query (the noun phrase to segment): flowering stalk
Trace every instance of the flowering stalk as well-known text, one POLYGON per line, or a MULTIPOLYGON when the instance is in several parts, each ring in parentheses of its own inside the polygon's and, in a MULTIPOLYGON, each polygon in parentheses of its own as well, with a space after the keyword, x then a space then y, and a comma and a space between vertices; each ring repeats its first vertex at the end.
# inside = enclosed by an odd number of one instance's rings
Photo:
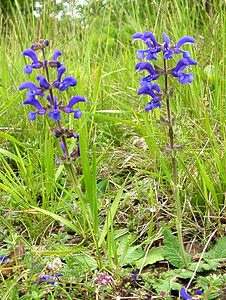
POLYGON ((33 70, 43 68, 45 72, 46 77, 40 74, 36 78, 39 83, 38 85, 28 81, 23 83, 19 86, 19 90, 28 89, 27 95, 27 99, 24 100, 23 104, 31 105, 37 109, 29 113, 28 116, 31 121, 34 121, 38 115, 46 115, 56 122, 57 128, 52 129, 56 138, 61 139, 60 144, 63 154, 54 161, 57 163, 65 163, 65 168, 68 170, 73 182, 75 191, 81 201, 80 205, 84 214, 95 244, 98 257, 99 268, 102 267, 101 257, 98 245, 98 238, 95 231, 93 229, 93 225, 90 219, 90 212, 87 208, 87 204, 86 197, 82 191, 78 182, 73 162, 73 160, 80 156, 79 135, 72 130, 67 128, 63 128, 61 121, 61 113, 71 114, 72 113, 75 119, 79 119, 82 115, 82 113, 79 109, 75 110, 73 106, 78 103, 87 101, 82 96, 76 95, 72 97, 67 105, 63 105, 62 101, 58 101, 58 98, 53 94, 53 90, 57 90, 62 93, 70 87, 77 85, 77 80, 72 76, 67 76, 62 79, 63 75, 66 71, 66 67, 58 61, 58 57, 62 54, 59 50, 55 50, 53 54, 53 58, 50 62, 46 60, 45 49, 49 44, 48 40, 42 40, 37 43, 33 44, 30 49, 26 49, 21 55, 28 56, 32 61, 32 63, 25 66, 24 71, 25 74, 31 74, 33 70), (75 138, 77 141, 77 148, 70 153, 67 144, 67 138, 75 138), (57 77, 55 81, 51 82, 49 72, 49 68, 54 68, 57 72, 57 77), (42 50, 43 61, 39 60, 36 54, 38 50, 42 50), (36 99, 41 96, 41 100, 36 99), (47 104, 43 104, 47 99, 47 104), (48 92, 48 96, 44 94, 48 92))
POLYGON ((176 206, 176 212, 177 214, 176 223, 178 239, 180 250, 183 261, 185 267, 187 267, 187 260, 186 253, 184 247, 182 232, 182 212, 179 194, 178 178, 177 165, 175 146, 174 139, 174 134, 172 120, 171 114, 170 101, 169 97, 170 93, 168 86, 167 62, 165 58, 164 61, 164 76, 166 100, 167 119, 168 131, 168 132, 170 143, 171 162, 172 168, 173 184, 172 188, 176 206))
MULTIPOLYGON (((76 188, 78 195, 79 196, 83 198, 82 192, 79 188, 79 184, 78 183, 77 178, 74 167, 72 163, 72 160, 69 160, 69 165, 68 163, 70 173, 72 178, 74 182, 74 185, 76 188)), ((62 145, 63 153, 64 151, 66 157, 70 157, 68 148, 65 135, 63 133, 61 137, 63 146, 62 145)), ((49 73, 48 66, 45 66, 47 81, 50 82, 50 78, 49 73)), ((58 127, 59 131, 63 132, 62 131, 62 127, 61 122, 60 120, 56 120, 58 127)), ((52 89, 49 90, 50 93, 51 103, 54 103, 54 98, 52 89)), ((44 48, 41 48, 44 60, 46 61, 44 48)), ((80 154, 80 153, 78 153, 78 157, 80 154)), ((77 151, 79 152, 79 150, 77 151)))
POLYGON ((143 32, 145 33, 138 32, 132 36, 136 40, 142 40, 148 48, 146 49, 137 51, 137 58, 149 60, 158 60, 158 52, 163 52, 163 68, 153 65, 148 62, 141 62, 137 63, 135 69, 141 71, 146 71, 150 74, 140 80, 141 87, 138 91, 138 95, 146 95, 151 96, 151 101, 145 106, 145 110, 148 111, 162 107, 162 102, 161 102, 163 94, 165 94, 167 116, 167 120, 164 120, 168 127, 168 134, 170 143, 169 148, 171 157, 172 173, 172 188, 173 196, 175 200, 177 217, 176 218, 176 224, 181 256, 185 267, 187 267, 187 258, 183 243, 182 228, 182 212, 179 193, 176 152, 176 148, 174 141, 174 135, 170 104, 170 92, 168 82, 169 75, 178 78, 178 83, 185 84, 191 83, 194 79, 192 73, 185 73, 183 70, 192 65, 197 65, 196 61, 192 59, 188 51, 181 50, 182 46, 187 43, 194 43, 195 41, 192 37, 188 36, 183 37, 175 44, 172 43, 167 35, 163 32, 163 44, 158 43, 152 32, 143 32), (172 58, 176 54, 182 54, 183 58, 179 60, 176 66, 170 69, 167 68, 167 60, 172 58), (152 81, 157 80, 160 76, 164 76, 164 92, 162 92, 160 86, 152 81))
POLYGON ((68 89, 68 87, 77 85, 77 80, 72 76, 67 76, 62 81, 62 75, 66 72, 66 67, 58 61, 58 57, 62 54, 59 50, 55 50, 53 54, 53 58, 50 62, 46 60, 45 52, 45 48, 49 46, 49 40, 40 40, 39 42, 32 45, 30 49, 26 49, 21 55, 28 56, 32 61, 32 63, 25 66, 24 71, 25 74, 31 74, 33 70, 43 68, 46 74, 46 78, 40 74, 35 78, 39 81, 39 85, 36 85, 32 82, 26 81, 19 86, 19 90, 28 89, 27 95, 27 99, 24 100, 23 104, 29 104, 36 108, 36 111, 28 113, 28 116, 31 121, 35 120, 37 115, 43 115, 45 114, 57 123, 58 128, 53 129, 56 138, 61 138, 60 145, 64 155, 56 159, 56 163, 66 162, 66 167, 68 167, 70 173, 74 184, 75 189, 80 199, 84 200, 84 196, 79 186, 74 167, 72 163, 74 159, 80 156, 79 135, 74 133, 73 130, 63 129, 61 122, 61 112, 68 113, 73 113, 75 119, 79 119, 83 113, 79 110, 74 110, 73 107, 77 102, 86 102, 85 98, 77 95, 72 97, 67 105, 62 105, 61 101, 59 102, 57 97, 53 95, 53 90, 57 89, 62 92, 68 89), (77 141, 77 149, 70 153, 69 152, 66 139, 69 138, 75 138, 77 141), (57 79, 51 83, 49 71, 49 67, 57 70, 57 79), (42 50, 43 61, 40 61, 36 53, 37 50, 42 50), (45 106, 41 104, 46 97, 47 102, 45 106), (41 96, 42 102, 36 98, 41 96), (44 93, 48 93, 47 97, 44 93))

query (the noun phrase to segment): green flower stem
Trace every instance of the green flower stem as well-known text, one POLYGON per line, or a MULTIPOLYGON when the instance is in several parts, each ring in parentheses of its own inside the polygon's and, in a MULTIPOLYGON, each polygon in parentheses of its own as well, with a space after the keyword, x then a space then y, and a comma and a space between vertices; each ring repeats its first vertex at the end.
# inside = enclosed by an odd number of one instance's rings
POLYGON ((180 250, 184 265, 186 268, 188 265, 186 252, 184 248, 184 247, 182 231, 182 212, 180 198, 179 192, 178 177, 177 167, 176 152, 174 146, 174 134, 172 121, 170 105, 168 81, 167 67, 167 63, 165 58, 164 60, 164 75, 165 81, 164 79, 165 84, 166 104, 167 110, 168 126, 169 130, 168 133, 170 141, 171 158, 172 172, 173 178, 172 183, 172 187, 173 195, 176 206, 176 224, 178 239, 180 250))
MULTIPOLYGON (((63 134, 61 138, 64 145, 66 156, 67 157, 69 162, 67 163, 70 174, 74 184, 75 189, 78 195, 81 200, 85 200, 84 194, 83 193, 80 188, 80 186, 78 183, 78 182, 75 170, 71 159, 70 161, 70 157, 66 140, 65 135, 64 137, 63 134)), ((48 82, 50 82, 50 77, 48 67, 49 66, 45 66, 46 77, 48 82)), ((54 100, 54 98, 52 89, 50 87, 49 91, 50 93, 51 103, 53 106, 54 100)), ((57 122, 59 129, 62 129, 61 123, 62 122, 58 120, 57 122)), ((46 59, 45 54, 44 48, 42 48, 42 52, 44 60, 46 59)))
MULTIPOLYGON (((97 259, 99 269, 103 268, 102 267, 102 260, 100 252, 98 245, 98 238, 95 233, 93 229, 93 226, 90 220, 89 212, 87 208, 87 203, 86 198, 84 194, 81 189, 79 182, 78 183, 76 172, 74 166, 70 157, 68 148, 66 138, 63 134, 61 137, 64 147, 66 155, 67 160, 65 164, 65 167, 69 173, 71 177, 73 184, 75 190, 81 202, 81 206, 82 210, 86 216, 86 219, 91 233, 93 238, 94 244, 95 244, 98 258, 98 261, 97 259)), ((52 105, 54 104, 54 98, 52 89, 50 87, 49 91, 52 105)), ((45 66, 46 76, 46 77, 49 83, 50 82, 50 78, 49 73, 48 66, 45 66)), ((57 124, 60 130, 62 129, 61 121, 59 120, 58 119, 57 124)), ((45 60, 45 52, 42 48, 42 52, 44 60, 45 60)))

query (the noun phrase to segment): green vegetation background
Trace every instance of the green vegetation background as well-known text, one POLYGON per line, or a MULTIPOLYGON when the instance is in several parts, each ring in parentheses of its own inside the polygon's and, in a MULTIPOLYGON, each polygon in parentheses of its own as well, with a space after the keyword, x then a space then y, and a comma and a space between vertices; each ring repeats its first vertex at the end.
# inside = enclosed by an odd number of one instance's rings
MULTIPOLYGON (((225 216, 224 212, 226 179, 225 106, 225 1, 184 1, 180 0, 164 1, 133 0, 127 1, 92 1, 86 6, 76 5, 81 15, 77 18, 71 18, 64 13, 60 21, 57 16, 63 6, 49 0, 43 2, 43 7, 38 18, 33 15, 34 7, 33 1, 1 1, 0 98, 0 152, 1 156, 0 175, 0 202, 2 229, 0 233, 3 240, 12 245, 25 230, 27 246, 45 243, 45 234, 52 225, 52 216, 19 212, 31 209, 31 205, 70 219, 76 234, 89 238, 88 227, 80 211, 75 215, 76 206, 73 201, 76 194, 63 166, 54 165, 54 159, 60 155, 60 149, 50 130, 55 124, 41 117, 31 123, 26 115, 31 108, 22 105, 25 95, 18 91, 18 86, 29 77, 22 73, 26 59, 19 55, 34 42, 42 38, 50 40, 50 50, 48 56, 56 49, 60 49, 63 54, 61 60, 67 67, 68 75, 74 75, 78 80, 78 86, 65 93, 63 101, 67 102, 72 95, 78 94, 87 98, 88 102, 80 107, 84 112, 83 118, 78 122, 65 116, 64 124, 80 132, 87 156, 75 163, 80 176, 80 182, 83 187, 92 184, 96 178, 92 172, 97 169, 97 189, 93 201, 98 201, 98 220, 96 224, 102 228, 106 213, 105 203, 118 196, 115 208, 115 221, 110 223, 118 230, 123 228, 142 236, 139 228, 148 223, 145 233, 154 240, 155 234, 173 218, 174 209, 170 186, 171 180, 171 167, 167 154, 160 151, 166 144, 166 129, 160 121, 160 114, 164 117, 164 104, 162 110, 145 114, 143 108, 148 99, 137 97, 140 76, 134 73, 134 67, 137 61, 136 51, 142 44, 131 44, 131 35, 139 31, 152 31, 160 42, 162 32, 166 32, 174 42, 184 35, 194 36, 197 45, 191 49, 192 55, 199 64, 193 71, 195 79, 191 85, 181 86, 172 81, 174 88, 172 103, 177 143, 185 148, 179 154, 179 172, 184 211, 184 226, 190 230, 187 240, 196 234, 198 225, 201 242, 204 246, 206 235, 217 226, 223 231, 225 216), (122 194, 120 189, 127 178, 126 191, 122 194), (95 177, 87 183, 88 174, 95 177), (147 208, 153 212, 151 218, 147 208)), ((29 80, 35 80, 36 75, 34 71, 29 80)))

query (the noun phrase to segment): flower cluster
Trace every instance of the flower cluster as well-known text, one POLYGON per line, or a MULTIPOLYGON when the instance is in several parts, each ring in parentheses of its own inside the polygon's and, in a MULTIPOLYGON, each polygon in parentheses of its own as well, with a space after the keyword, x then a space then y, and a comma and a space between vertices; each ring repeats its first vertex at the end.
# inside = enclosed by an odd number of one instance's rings
POLYGON ((44 55, 44 48, 49 45, 49 41, 42 41, 39 43, 33 44, 31 48, 24 51, 21 55, 29 57, 32 61, 32 63, 25 66, 24 71, 25 74, 31 74, 34 69, 46 69, 46 78, 41 74, 37 75, 36 79, 38 83, 36 84, 32 82, 28 81, 24 82, 19 86, 19 90, 28 89, 27 97, 22 104, 31 105, 36 108, 36 111, 29 112, 28 116, 31 121, 35 120, 37 115, 42 115, 46 114, 55 121, 61 120, 61 112, 68 113, 73 113, 75 119, 81 118, 82 112, 78 109, 73 109, 74 105, 80 102, 85 102, 85 98, 78 95, 72 96, 67 105, 63 105, 61 101, 59 101, 57 97, 53 95, 53 90, 56 89, 61 92, 66 91, 70 86, 74 86, 77 84, 77 80, 72 76, 67 76, 62 79, 63 75, 66 71, 66 67, 58 61, 58 57, 62 54, 59 50, 55 50, 51 61, 47 61, 45 58, 45 54, 43 61, 40 61, 35 51, 41 49, 44 55), (56 69, 57 74, 56 81, 50 82, 48 67, 56 69), (41 97, 41 99, 45 99, 46 104, 43 106, 37 97, 41 97))
POLYGON ((185 73, 184 70, 192 65, 196 65, 198 63, 192 59, 188 51, 182 50, 181 48, 184 44, 191 43, 195 43, 195 40, 189 36, 185 36, 180 39, 177 44, 173 44, 164 32, 162 36, 163 40, 162 44, 158 43, 154 35, 150 32, 143 32, 145 33, 138 32, 132 36, 134 40, 139 40, 143 41, 147 48, 143 50, 138 50, 136 54, 138 59, 154 60, 158 60, 158 53, 161 52, 163 53, 163 58, 165 61, 173 58, 174 54, 181 54, 182 58, 180 59, 175 67, 167 70, 166 67, 166 62, 163 69, 150 63, 146 61, 141 62, 137 63, 135 69, 138 71, 147 71, 149 75, 141 79, 140 83, 141 87, 138 92, 138 95, 142 95, 142 94, 151 96, 151 101, 146 105, 145 110, 147 111, 152 110, 158 107, 161 108, 161 97, 163 94, 158 84, 152 82, 156 80, 162 75, 166 76, 171 75, 177 78, 179 83, 184 84, 191 83, 194 79, 192 73, 185 73))
POLYGON ((112 280, 111 276, 107 275, 103 273, 99 273, 98 277, 96 277, 95 282, 100 285, 104 285, 105 286, 109 284, 112 280))

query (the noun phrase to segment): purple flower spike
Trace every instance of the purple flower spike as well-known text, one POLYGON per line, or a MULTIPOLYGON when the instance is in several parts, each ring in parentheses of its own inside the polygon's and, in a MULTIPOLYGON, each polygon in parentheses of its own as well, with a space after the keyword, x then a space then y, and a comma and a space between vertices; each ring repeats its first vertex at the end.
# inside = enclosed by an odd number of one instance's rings
POLYGON ((193 297, 188 294, 187 293, 185 289, 186 288, 182 288, 180 291, 180 293, 181 297, 185 300, 192 299, 192 298, 193 297))
POLYGON ((28 81, 24 82, 19 86, 19 90, 29 89, 26 93, 27 97, 22 104, 31 105, 36 108, 36 111, 33 111, 28 114, 29 119, 33 121, 39 115, 48 114, 46 115, 55 121, 60 121, 62 116, 61 117, 61 112, 69 113, 73 113, 74 118, 78 119, 82 116, 82 112, 78 109, 76 110, 72 108, 76 103, 85 101, 85 98, 78 96, 73 96, 69 101, 68 105, 63 105, 61 100, 58 101, 58 99, 53 93, 53 89, 56 88, 61 91, 65 91, 71 86, 75 86, 77 82, 76 78, 72 76, 68 76, 63 79, 61 78, 66 71, 66 67, 58 61, 58 57, 62 54, 58 49, 54 51, 52 60, 48 62, 45 58, 45 54, 42 62, 39 61, 37 55, 35 51, 41 49, 43 50, 49 44, 48 41, 44 41, 44 45, 42 41, 32 44, 32 49, 27 49, 21 54, 28 57, 32 60, 32 63, 26 66, 24 70, 26 74, 31 74, 33 69, 37 69, 41 67, 46 71, 46 77, 40 74, 35 78, 39 81, 39 85, 37 85, 32 82, 28 81), (49 67, 57 69, 57 78, 53 81, 49 82, 50 78, 48 69, 49 67), (44 106, 39 101, 36 96, 46 97, 41 101, 47 100, 44 106), (49 91, 47 96, 45 95, 45 91, 49 91))

